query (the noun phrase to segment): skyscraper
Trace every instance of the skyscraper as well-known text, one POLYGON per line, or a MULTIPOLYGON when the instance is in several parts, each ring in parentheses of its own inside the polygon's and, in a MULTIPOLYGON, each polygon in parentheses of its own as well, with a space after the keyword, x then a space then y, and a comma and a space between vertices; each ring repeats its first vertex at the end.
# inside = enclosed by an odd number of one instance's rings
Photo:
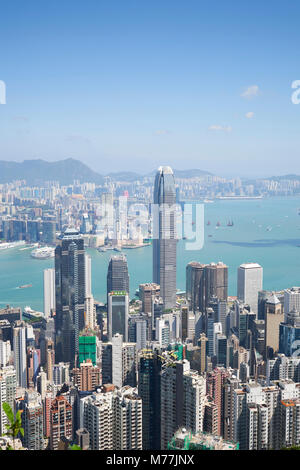
POLYGON ((44 281, 43 285, 44 291, 44 314, 46 318, 50 317, 53 310, 55 310, 55 270, 51 268, 44 270, 44 281))
POLYGON ((124 291, 129 295, 129 277, 128 270, 127 259, 125 255, 117 255, 111 257, 108 268, 107 277, 107 295, 113 291, 124 291))
POLYGON ((78 344, 79 332, 84 326, 85 275, 85 263, 84 240, 75 229, 67 229, 55 250, 55 270, 56 304, 55 326, 56 336, 56 350, 55 352, 57 361, 70 362, 72 369, 75 365, 75 361, 78 354, 78 344))
POLYGON ((238 278, 237 295, 239 300, 246 304, 250 305, 252 311, 257 315, 258 311, 258 295, 259 291, 262 291, 263 285, 263 268, 259 264, 255 263, 246 263, 241 265, 238 269, 238 278))
POLYGON ((173 171, 170 167, 160 167, 157 172, 155 180, 154 193, 153 233, 153 282, 161 286, 161 295, 165 309, 173 308, 176 303, 176 246, 177 242, 176 235, 176 195, 173 171))
POLYGON ((186 268, 186 297, 192 311, 197 311, 204 312, 212 299, 223 301, 227 301, 228 293, 228 267, 221 262, 208 264, 208 265, 193 261, 188 264, 186 268))
POLYGON ((124 340, 128 342, 128 329, 129 303, 129 299, 128 295, 126 291, 113 291, 108 294, 108 340, 111 341, 113 336, 118 333, 123 335, 124 340))
POLYGON ((17 386, 27 388, 26 361, 26 327, 25 322, 21 321, 16 321, 13 330, 13 341, 14 361, 14 365, 16 372, 17 382, 17 386))
POLYGON ((148 350, 141 353, 139 365, 138 393, 142 400, 143 405, 142 412, 143 440, 143 450, 160 450, 160 382, 162 362, 158 354, 148 350))

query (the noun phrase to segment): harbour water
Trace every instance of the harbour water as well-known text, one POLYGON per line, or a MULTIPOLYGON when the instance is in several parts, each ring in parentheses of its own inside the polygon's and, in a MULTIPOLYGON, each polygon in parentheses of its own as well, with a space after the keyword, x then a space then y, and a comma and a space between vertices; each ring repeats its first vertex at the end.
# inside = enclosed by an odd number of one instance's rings
MULTIPOLYGON (((300 285, 300 198, 289 197, 285 198, 268 198, 260 200, 221 200, 205 204, 204 210, 205 218, 204 233, 205 243, 201 250, 194 251, 186 250, 187 240, 179 240, 177 254, 177 288, 185 291, 185 269, 188 262, 193 260, 205 263, 222 261, 229 266, 229 295, 236 295, 237 267, 244 262, 257 262, 264 267, 264 289, 276 290, 300 285), (227 226, 229 221, 233 221, 233 226, 227 226)), ((22 307, 29 306, 40 311, 43 309, 43 270, 54 266, 54 258, 42 260, 30 258, 30 250, 23 250, 18 247, 0 251, 0 308, 7 304, 22 307), (33 285, 31 287, 19 289, 21 285, 33 285)), ((127 256, 130 278, 130 293, 132 298, 139 283, 152 282, 152 249, 150 245, 143 248, 123 250, 127 256)), ((92 258, 92 288, 95 299, 104 302, 106 297, 106 275, 110 256, 117 253, 110 251, 101 253, 96 250, 88 250, 92 258)))

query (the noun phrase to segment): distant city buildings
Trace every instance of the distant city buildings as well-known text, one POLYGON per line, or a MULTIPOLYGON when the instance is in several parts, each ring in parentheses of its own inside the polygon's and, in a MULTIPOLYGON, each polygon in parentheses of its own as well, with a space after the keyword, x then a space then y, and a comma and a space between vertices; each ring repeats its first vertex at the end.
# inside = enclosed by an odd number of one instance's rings
MULTIPOLYGON (((44 304, 43 313, 4 304, 0 311, 0 434, 4 434, 8 421, 2 405, 7 402, 14 412, 20 410, 24 435, 15 445, 29 450, 64 449, 75 443, 85 450, 263 450, 289 448, 300 445, 299 415, 300 411, 300 287, 291 287, 279 292, 263 290, 263 269, 258 263, 245 263, 239 266, 236 296, 228 296, 228 266, 221 262, 202 262, 198 255, 186 265, 186 292, 176 290, 177 225, 176 202, 204 199, 258 197, 262 194, 296 193, 300 186, 289 181, 258 180, 248 184, 238 178, 229 180, 206 174, 175 177, 171 167, 160 167, 154 178, 149 176, 127 182, 106 177, 103 184, 75 182, 65 186, 51 181, 35 188, 18 181, 0 186, 0 231, 4 241, 0 248, 6 250, 11 245, 25 251, 34 244, 55 246, 54 268, 45 269, 41 278, 44 287, 40 294, 44 304), (127 257, 119 250, 139 248, 152 243, 153 279, 135 279, 130 289, 127 257), (91 249, 99 251, 106 277, 106 303, 94 297, 92 287, 101 280, 92 268, 91 249), (108 256, 107 250, 114 250, 115 255, 108 256)), ((1 449, 9 442, 1 438, 1 449)), ((47 254, 53 256, 53 247, 47 254)))

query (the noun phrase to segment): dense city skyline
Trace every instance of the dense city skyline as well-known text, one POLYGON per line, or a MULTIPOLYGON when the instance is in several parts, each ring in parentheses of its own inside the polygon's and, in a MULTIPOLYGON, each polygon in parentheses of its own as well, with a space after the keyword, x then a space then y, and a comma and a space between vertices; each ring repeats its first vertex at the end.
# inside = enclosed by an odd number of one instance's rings
POLYGON ((215 451, 300 450, 300 185, 299 130, 300 118, 299 31, 300 3, 290 2, 175 0, 144 2, 134 0, 11 1, 1 6, 0 129, 0 449, 31 457, 31 452, 70 450, 97 451, 100 464, 155 465, 203 464, 201 450, 215 451))

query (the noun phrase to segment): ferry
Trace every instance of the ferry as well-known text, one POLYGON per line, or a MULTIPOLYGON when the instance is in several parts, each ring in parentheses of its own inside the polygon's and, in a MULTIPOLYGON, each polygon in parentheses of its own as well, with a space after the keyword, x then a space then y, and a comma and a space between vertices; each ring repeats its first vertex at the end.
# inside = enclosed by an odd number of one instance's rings
POLYGON ((44 316, 42 312, 34 311, 36 310, 31 309, 31 307, 27 306, 26 306, 23 311, 23 317, 24 317, 30 320, 35 319, 40 319, 44 318, 44 316))
POLYGON ((14 248, 19 246, 21 245, 25 245, 25 241, 17 241, 15 242, 8 242, 0 243, 0 250, 5 250, 10 248, 14 248))
POLYGON ((37 248, 31 252, 31 257, 37 259, 43 259, 54 258, 55 254, 55 248, 53 247, 47 247, 47 246, 45 247, 37 248))

